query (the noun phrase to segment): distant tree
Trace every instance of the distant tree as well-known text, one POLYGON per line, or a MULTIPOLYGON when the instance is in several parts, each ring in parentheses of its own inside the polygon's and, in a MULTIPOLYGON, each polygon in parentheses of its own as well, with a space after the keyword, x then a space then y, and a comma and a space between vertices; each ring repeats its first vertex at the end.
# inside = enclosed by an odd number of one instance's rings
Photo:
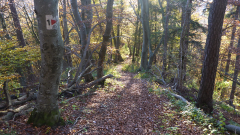
MULTIPOLYGON (((123 21, 122 16, 122 14, 124 9, 123 4, 123 0, 119 0, 121 1, 118 3, 122 4, 120 6, 120 13, 118 14, 119 20, 118 18, 117 29, 117 33, 116 37, 117 35, 116 40, 114 37, 115 43, 114 41, 116 50, 115 59, 114 61, 115 63, 124 61, 119 50, 121 41, 120 40, 120 32, 121 28, 120 30, 122 19, 123 21)), ((112 32, 115 37, 114 33, 114 31, 112 32)))
POLYGON ((187 2, 186 3, 184 8, 183 6, 183 12, 185 13, 182 13, 182 30, 180 40, 180 49, 179 54, 180 58, 178 71, 178 79, 177 88, 182 89, 183 81, 183 79, 185 75, 183 69, 184 71, 184 62, 186 58, 186 54, 187 44, 185 43, 189 43, 184 41, 186 41, 188 37, 187 36, 189 32, 189 26, 191 13, 189 13, 189 11, 191 12, 190 7, 191 9, 190 5, 192 0, 187 0, 187 2))
MULTIPOLYGON (((240 67, 240 54, 239 56, 240 50, 240 36, 239 36, 237 48, 236 62, 235 63, 234 75, 233 79, 232 88, 230 96, 229 104, 233 106, 234 95, 236 90, 236 85, 238 80, 237 80, 240 67)), ((240 5, 239 7, 238 5, 237 10, 236 12, 239 12, 240 10, 240 5)), ((235 21, 234 27, 237 27, 235 26, 236 24, 236 22, 235 21)), ((237 14, 238 16, 238 13, 236 13, 237 14)), ((235 18, 236 20, 236 17, 235 18)))
MULTIPOLYGON (((92 22, 93 16, 92 9, 91 0, 81 0, 81 6, 82 4, 81 8, 82 6, 81 10, 82 9, 81 15, 82 13, 82 21, 84 22, 86 29, 86 31, 87 37, 91 29, 92 22)), ((86 70, 86 75, 84 76, 85 80, 85 82, 90 82, 94 80, 93 76, 91 75, 93 74, 88 74, 91 70, 90 68, 87 72, 86 70)), ((89 58, 90 60, 92 56, 90 56, 91 52, 92 51, 88 50, 85 62, 86 63, 83 68, 83 69, 87 68, 90 64, 91 63, 87 62, 89 58)))
POLYGON ((61 35, 59 20, 58 5, 58 0, 34 0, 35 9, 35 13, 37 14, 39 33, 40 38, 41 60, 41 65, 40 84, 37 99, 37 104, 35 108, 31 113, 31 115, 28 120, 28 123, 32 123, 36 126, 43 126, 41 125, 53 126, 64 123, 62 118, 60 116, 57 99, 58 97, 58 91, 60 78, 62 67, 62 60, 64 48, 63 47, 63 43, 61 35))
POLYGON ((213 93, 216 74, 218 63, 219 54, 220 42, 221 44, 222 29, 223 21, 227 3, 227 0, 214 0, 211 5, 208 21, 208 33, 205 47, 204 60, 203 64, 201 82, 197 100, 196 106, 202 109, 206 113, 211 114, 213 110, 213 101, 212 97, 213 93))
MULTIPOLYGON (((68 28, 67 17, 66 19, 67 13, 67 7, 66 0, 63 0, 63 36, 65 45, 69 45, 70 41, 69 40, 68 28)), ((71 51, 71 47, 67 46, 65 46, 69 49, 68 51, 66 48, 64 51, 64 62, 67 66, 65 67, 72 67, 72 62, 71 53, 69 53, 69 52, 70 49, 71 51)))
POLYGON ((142 50, 141 59, 140 70, 149 70, 151 68, 154 58, 162 43, 163 39, 163 36, 161 39, 159 43, 156 47, 154 51, 153 50, 150 37, 151 33, 149 23, 149 1, 147 0, 140 0, 141 6, 141 18, 143 33, 143 39, 142 50), (148 55, 149 53, 149 57, 148 55))
MULTIPOLYGON (((169 23, 168 25, 170 13, 170 2, 172 1, 168 0, 167 1, 166 12, 165 16, 164 31, 164 37, 163 52, 163 69, 162 67, 163 73, 163 77, 166 71, 167 63, 167 50, 168 36, 169 38, 168 34, 169 32, 168 27, 169 23)), ((160 4, 160 0, 159 0, 159 4, 160 4)))
MULTIPOLYGON (((103 36, 103 40, 101 48, 99 54, 98 66, 97 73, 97 77, 98 79, 102 78, 104 74, 103 73, 103 63, 105 59, 106 52, 108 43, 109 42, 109 38, 111 37, 112 24, 113 8, 113 1, 115 0, 108 0, 107 7, 106 12, 107 10, 106 17, 107 23, 105 32, 103 36)), ((103 81, 98 83, 102 85, 102 86, 104 85, 104 81, 103 81)))
MULTIPOLYGON (((90 52, 88 49, 85 56, 84 55, 85 52, 84 52, 87 45, 87 43, 88 37, 87 39, 88 34, 89 24, 87 25, 88 27, 88 30, 87 28, 80 14, 77 4, 77 0, 71 0, 71 5, 74 17, 75 18, 75 22, 77 26, 80 30, 81 49, 81 56, 82 56, 80 65, 77 72, 75 77, 71 84, 72 85, 77 79, 79 73, 88 67, 89 64, 88 59, 90 59, 90 52)), ((93 79, 92 75, 91 74, 87 74, 85 77, 85 81, 88 82, 92 81, 93 79)), ((86 11, 84 10, 84 12, 88 12, 86 11)), ((91 28, 91 25, 90 26, 91 28)))
POLYGON ((4 11, 6 7, 4 4, 3 6, 1 2, 0 13, 0 20, 1 26, 5 35, 6 40, 7 39, 11 39, 11 37, 8 33, 7 31, 7 27, 4 15, 4 11))
MULTIPOLYGON (((21 47, 25 47, 26 45, 23 35, 22 29, 20 23, 19 19, 15 5, 15 4, 14 0, 9 0, 9 5, 11 12, 11 13, 13 20, 14 27, 16 31, 18 42, 19 40, 19 46, 21 47)), ((27 84, 25 77, 23 73, 23 70, 20 66, 16 67, 16 72, 21 76, 20 78, 20 82, 22 86, 26 86, 27 84)), ((31 81, 35 81, 35 75, 33 73, 32 68, 30 65, 29 67, 30 63, 29 61, 27 66, 25 66, 27 72, 28 78, 27 78, 29 82, 31 81)))
POLYGON ((141 17, 143 32, 143 43, 142 47, 141 64, 141 69, 143 70, 147 70, 148 66, 148 48, 151 43, 150 42, 150 35, 149 18, 149 1, 147 0, 140 0, 141 6, 141 17))
POLYGON ((238 5, 236 12, 235 11, 234 23, 232 29, 231 39, 228 49, 228 56, 226 65, 225 70, 225 74, 228 74, 229 70, 229 67, 231 59, 231 54, 232 50, 235 37, 236 27, 238 25, 237 22, 239 14, 239 7, 238 5))

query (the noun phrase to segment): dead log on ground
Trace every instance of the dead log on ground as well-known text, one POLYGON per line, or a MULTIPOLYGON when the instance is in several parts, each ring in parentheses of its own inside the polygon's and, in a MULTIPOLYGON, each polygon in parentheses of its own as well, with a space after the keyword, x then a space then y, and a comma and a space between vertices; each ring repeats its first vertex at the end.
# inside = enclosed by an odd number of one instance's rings
POLYGON ((111 74, 107 74, 109 75, 103 76, 103 77, 89 83, 84 86, 88 88, 89 88, 93 86, 94 85, 99 84, 97 83, 107 79, 108 78, 110 78, 115 77, 111 74))
POLYGON ((34 105, 31 104, 26 104, 24 105, 19 107, 15 109, 9 109, 6 111, 4 111, 0 112, 1 113, 6 113, 6 115, 2 117, 1 116, 1 120, 9 120, 13 119, 14 115, 15 114, 30 108, 34 105))
MULTIPOLYGON (((99 84, 97 83, 107 79, 108 78, 110 78, 115 77, 111 74, 104 76, 103 77, 93 81, 84 85, 83 83, 83 86, 80 88, 89 88, 93 86, 94 85, 99 84)), ((61 97, 63 95, 70 95, 68 94, 73 95, 75 94, 73 93, 82 93, 78 91, 80 90, 73 90, 72 91, 73 87, 72 85, 70 88, 63 90, 62 91, 58 96, 61 97)))

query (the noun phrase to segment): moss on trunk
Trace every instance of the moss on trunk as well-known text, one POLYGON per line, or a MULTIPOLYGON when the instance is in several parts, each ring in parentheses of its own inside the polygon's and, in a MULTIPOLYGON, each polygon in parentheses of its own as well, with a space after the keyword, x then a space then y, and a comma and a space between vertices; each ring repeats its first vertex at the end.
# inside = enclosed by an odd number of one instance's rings
POLYGON ((55 126, 60 126, 65 124, 64 120, 61 118, 58 110, 54 110, 50 112, 38 112, 36 108, 31 112, 31 116, 29 118, 27 123, 30 124, 32 123, 34 126, 39 126, 37 127, 45 125, 52 127, 55 126))

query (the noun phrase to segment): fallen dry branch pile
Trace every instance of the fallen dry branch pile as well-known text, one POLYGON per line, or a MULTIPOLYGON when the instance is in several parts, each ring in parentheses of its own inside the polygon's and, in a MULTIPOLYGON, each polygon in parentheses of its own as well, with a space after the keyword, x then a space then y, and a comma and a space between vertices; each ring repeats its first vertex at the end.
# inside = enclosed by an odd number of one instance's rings
MULTIPOLYGON (((2 106, 0 106, 1 110, 0 111, 0 120, 4 121, 13 120, 17 117, 23 115, 30 113, 33 110, 34 106, 35 103, 29 102, 31 103, 26 103, 29 101, 36 100, 37 98, 37 93, 35 92, 30 92, 23 96, 13 100, 11 99, 8 88, 8 80, 4 82, 3 88, 5 96, 5 101, 3 101, 1 102, 2 106)), ((81 88, 89 88, 95 85, 99 82, 104 80, 108 78, 112 78, 114 76, 110 74, 101 78, 86 84, 81 84, 84 86, 81 88)), ((81 94, 81 89, 76 89, 75 92, 71 91, 68 89, 67 89, 62 92, 58 94, 60 95, 64 95, 65 93, 72 94, 71 96, 72 96, 77 92, 81 94)), ((88 93, 87 94, 79 95, 75 97, 79 97, 95 94, 93 93, 88 93)), ((72 90, 73 86, 71 89, 72 90)), ((68 98, 67 101, 69 100, 68 98)))

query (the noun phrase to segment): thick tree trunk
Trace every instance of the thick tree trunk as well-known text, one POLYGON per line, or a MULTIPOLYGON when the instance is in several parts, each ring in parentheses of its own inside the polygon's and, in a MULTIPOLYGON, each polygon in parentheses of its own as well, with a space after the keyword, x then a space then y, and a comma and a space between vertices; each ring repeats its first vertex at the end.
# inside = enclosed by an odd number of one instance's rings
MULTIPOLYGON (((104 74, 103 73, 103 65, 104 67, 103 63, 105 59, 106 52, 109 39, 111 36, 112 24, 113 8, 113 1, 115 0, 108 0, 107 6, 107 10, 105 11, 107 11, 106 16, 107 23, 105 32, 103 36, 103 40, 100 52, 99 53, 98 67, 97 72, 97 77, 98 79, 102 78, 104 74)), ((104 82, 105 80, 99 82, 100 85, 104 86, 104 82)))
POLYGON ((150 36, 149 19, 149 1, 147 0, 140 0, 141 4, 141 17, 142 21, 143 35, 142 53, 141 58, 141 70, 147 70, 148 66, 148 50, 150 39, 149 40, 150 36))
POLYGON ((62 60, 64 48, 63 45, 60 28, 58 12, 58 0, 34 0, 35 10, 37 15, 40 39, 41 53, 41 70, 40 85, 37 100, 37 104, 30 117, 27 123, 32 123, 36 126, 41 126, 43 125, 52 126, 65 124, 60 116, 57 99, 58 97, 58 90, 61 72, 62 70, 62 60))
POLYGON ((202 72, 201 82, 197 100, 196 106, 202 109, 206 113, 211 114, 213 110, 213 101, 212 97, 213 93, 216 74, 218 63, 219 54, 220 42, 221 44, 222 29, 223 21, 227 3, 227 0, 214 0, 211 6, 208 21, 208 32, 205 49, 205 53, 202 72))
POLYGON ((238 21, 239 10, 239 6, 238 6, 235 14, 235 18, 234 25, 233 24, 231 39, 230 44, 228 48, 228 56, 225 70, 225 74, 228 74, 230 62, 231 60, 231 54, 232 50, 231 52, 232 49, 235 37, 236 27, 238 24, 237 20, 238 21))

